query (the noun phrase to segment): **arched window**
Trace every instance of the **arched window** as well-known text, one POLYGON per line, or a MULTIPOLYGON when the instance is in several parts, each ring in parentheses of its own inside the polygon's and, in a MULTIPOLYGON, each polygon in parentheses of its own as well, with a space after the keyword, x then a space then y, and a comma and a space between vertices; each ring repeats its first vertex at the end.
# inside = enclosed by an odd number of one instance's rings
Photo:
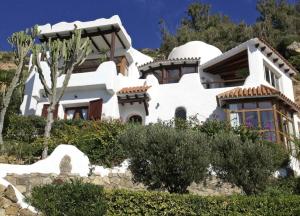
POLYGON ((177 119, 186 120, 187 118, 186 109, 183 107, 178 107, 177 109, 176 107, 175 114, 175 119, 177 119))
POLYGON ((139 115, 135 115, 131 116, 128 120, 128 122, 133 123, 143 124, 142 123, 142 117, 139 115))

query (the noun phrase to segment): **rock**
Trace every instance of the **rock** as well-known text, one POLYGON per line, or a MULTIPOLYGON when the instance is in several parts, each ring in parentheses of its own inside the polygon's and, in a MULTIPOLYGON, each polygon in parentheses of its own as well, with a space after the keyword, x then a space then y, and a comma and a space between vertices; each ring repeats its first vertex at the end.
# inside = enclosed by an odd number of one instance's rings
POLYGON ((6 187, 0 184, 0 196, 2 196, 3 195, 6 188, 6 187))
POLYGON ((18 213, 20 209, 20 207, 16 204, 15 203, 11 204, 8 208, 5 209, 5 214, 7 215, 11 215, 15 216, 19 214, 18 213))
POLYGON ((15 186, 19 192, 23 194, 27 192, 27 189, 25 185, 18 185, 16 186, 15 186))
POLYGON ((300 53, 300 42, 297 42, 295 41, 287 47, 287 49, 295 52, 300 53))
POLYGON ((32 212, 28 209, 22 209, 19 211, 19 215, 22 216, 35 216, 36 214, 32 212))
POLYGON ((62 159, 59 166, 60 166, 60 174, 63 175, 67 175, 71 173, 72 169, 71 160, 70 156, 66 155, 65 155, 62 159))
POLYGON ((5 189, 4 193, 5 197, 9 199, 13 202, 17 203, 18 201, 17 197, 16 196, 14 188, 10 185, 5 189))
POLYGON ((0 197, 0 208, 4 208, 4 209, 10 206, 12 203, 10 200, 3 197, 0 197))
POLYGON ((5 209, 1 208, 0 209, 0 216, 5 216, 5 209))

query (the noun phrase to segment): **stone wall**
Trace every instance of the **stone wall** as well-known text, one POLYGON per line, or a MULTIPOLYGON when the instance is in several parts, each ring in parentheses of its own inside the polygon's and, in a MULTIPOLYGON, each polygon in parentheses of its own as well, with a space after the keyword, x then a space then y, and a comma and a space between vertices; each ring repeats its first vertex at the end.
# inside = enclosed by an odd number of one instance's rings
POLYGON ((4 186, 0 185, 0 216, 29 216, 42 215, 40 214, 36 214, 32 212, 28 209, 21 208, 17 203, 18 199, 17 198, 14 190, 12 186, 10 184, 6 189, 4 186))
MULTIPOLYGON (((77 175, 63 174, 65 175, 49 174, 44 174, 36 173, 20 175, 13 174, 9 174, 4 178, 15 186, 18 190, 26 196, 29 195, 33 187, 46 184, 49 184, 55 181, 65 181, 76 178, 81 178, 85 182, 94 183, 92 184, 101 185, 109 189, 118 189, 141 190, 147 190, 143 184, 134 183, 132 180, 132 175, 130 171, 123 173, 111 173, 107 176, 103 177, 98 175, 93 175, 89 177, 83 178, 77 175)), ((207 183, 196 184, 194 183, 188 188, 190 193, 200 195, 206 196, 211 195, 230 195, 236 193, 240 193, 241 191, 238 187, 233 187, 229 184, 221 182, 213 176, 205 182, 207 183)))

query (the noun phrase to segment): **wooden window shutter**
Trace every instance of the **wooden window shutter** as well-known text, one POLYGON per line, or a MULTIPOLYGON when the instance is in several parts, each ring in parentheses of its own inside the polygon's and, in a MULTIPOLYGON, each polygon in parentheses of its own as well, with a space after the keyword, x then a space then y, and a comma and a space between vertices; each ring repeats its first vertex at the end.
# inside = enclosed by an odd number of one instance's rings
POLYGON ((41 116, 47 118, 49 104, 44 104, 43 107, 41 116))
MULTIPOLYGON (((44 104, 43 107, 41 116, 47 118, 48 112, 49 104, 44 104)), ((58 110, 59 104, 57 104, 54 111, 53 116, 54 119, 57 119, 58 117, 58 110)))
POLYGON ((102 99, 99 99, 91 101, 89 103, 89 113, 88 111, 89 119, 92 120, 101 120, 102 111, 102 107, 103 101, 102 99))

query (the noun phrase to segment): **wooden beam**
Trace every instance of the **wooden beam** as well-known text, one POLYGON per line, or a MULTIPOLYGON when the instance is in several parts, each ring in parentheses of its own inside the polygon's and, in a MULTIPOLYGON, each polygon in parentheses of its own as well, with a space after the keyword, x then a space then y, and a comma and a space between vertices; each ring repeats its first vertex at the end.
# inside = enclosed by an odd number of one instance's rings
POLYGON ((266 46, 264 46, 259 49, 262 51, 264 51, 266 48, 266 46))
MULTIPOLYGON (((93 45, 96 49, 99 53, 100 51, 100 49, 93 39, 92 37, 88 37, 91 41, 93 45)), ((83 32, 86 34, 87 34, 86 30, 84 28, 83 32)))
POLYGON ((146 100, 142 101, 144 102, 144 106, 146 114, 147 117, 149 115, 148 104, 146 100))
POLYGON ((110 60, 113 61, 114 60, 115 50, 116 34, 117 33, 113 32, 111 34, 111 40, 110 55, 110 60))
POLYGON ((123 48, 126 49, 126 46, 121 38, 118 33, 117 31, 116 34, 116 35, 123 48))
POLYGON ((110 50, 111 46, 107 39, 103 33, 100 28, 97 28, 97 30, 100 35, 110 50))
MULTIPOLYGON (((82 32, 81 36, 82 38, 91 37, 100 36, 99 33, 99 31, 95 31, 97 32, 86 33, 82 32)), ((110 34, 114 32, 119 32, 120 30, 120 28, 114 28, 116 27, 105 30, 101 30, 101 32, 103 35, 110 34)), ((40 36, 44 38, 41 38, 40 41, 42 42, 46 41, 50 38, 55 39, 57 39, 57 36, 47 37, 44 35, 40 36)), ((67 35, 63 35, 65 36, 60 35, 61 39, 66 39, 70 38, 73 32, 73 31, 68 32, 71 34, 67 35)))

